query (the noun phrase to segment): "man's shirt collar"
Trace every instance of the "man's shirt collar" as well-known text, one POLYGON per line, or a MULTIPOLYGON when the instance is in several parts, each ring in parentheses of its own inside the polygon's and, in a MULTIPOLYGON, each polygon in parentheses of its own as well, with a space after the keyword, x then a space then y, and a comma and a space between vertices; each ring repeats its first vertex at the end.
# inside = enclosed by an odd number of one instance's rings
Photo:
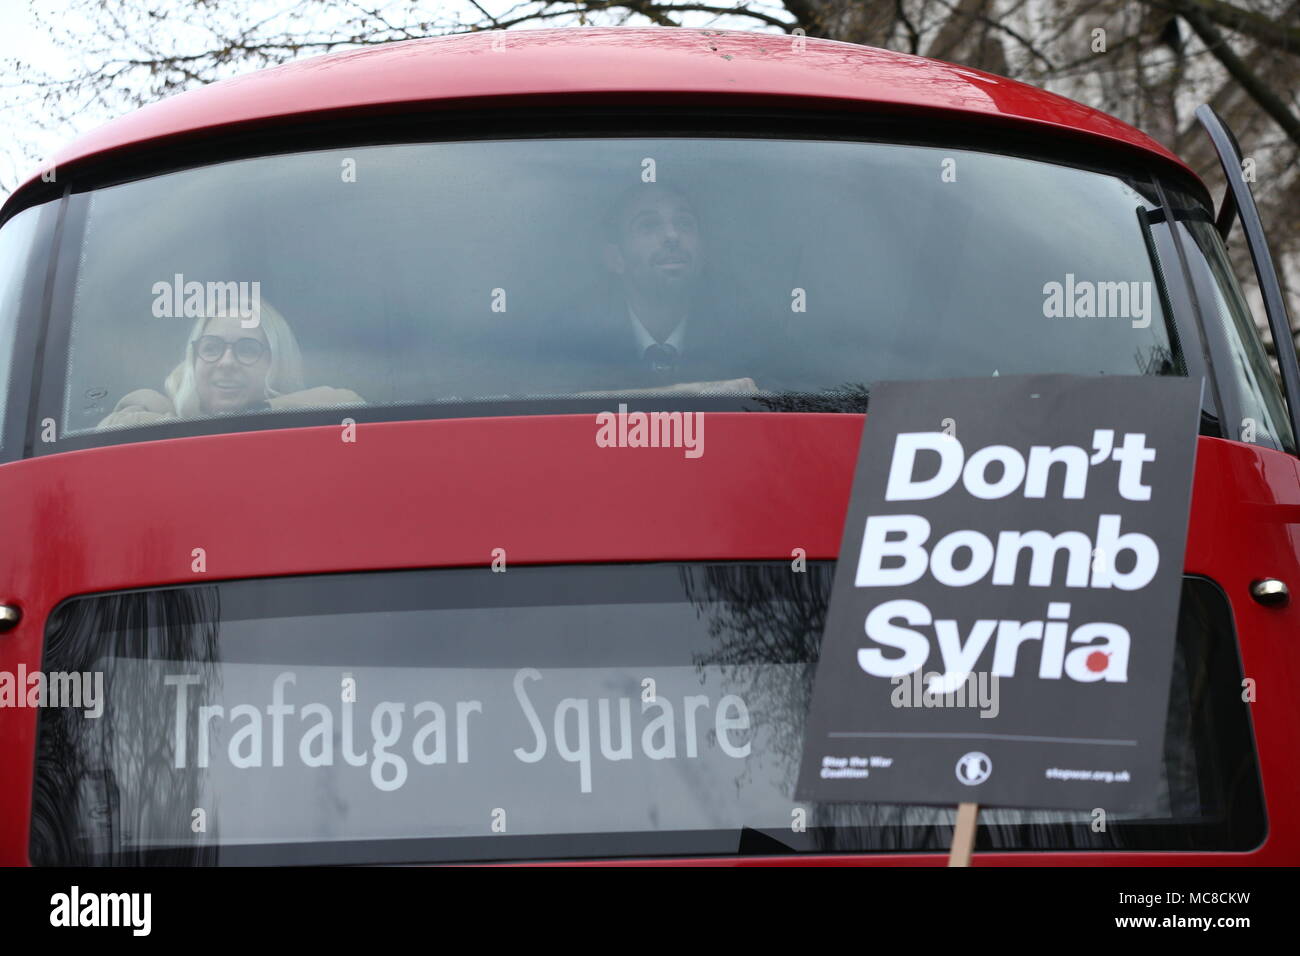
MULTIPOLYGON (((629 305, 628 312, 637 344, 639 357, 644 357, 647 349, 660 343, 650 334, 629 305)), ((684 347, 686 319, 683 319, 662 344, 673 347, 679 356, 682 352, 684 347)))

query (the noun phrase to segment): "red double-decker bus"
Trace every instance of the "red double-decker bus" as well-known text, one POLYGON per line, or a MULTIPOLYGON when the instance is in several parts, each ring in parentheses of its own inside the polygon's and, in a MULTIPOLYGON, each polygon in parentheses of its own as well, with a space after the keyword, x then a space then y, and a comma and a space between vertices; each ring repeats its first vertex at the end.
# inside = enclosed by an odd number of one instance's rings
MULTIPOLYGON (((1300 861, 1300 776, 1293 762, 1300 706, 1285 677, 1300 671, 1300 616, 1287 593, 1300 582, 1299 383, 1286 313, 1257 212, 1239 175, 1219 202, 1175 155, 1118 120, 1035 88, 959 66, 834 42, 718 31, 585 29, 456 36, 311 59, 179 95, 126 116, 79 140, 10 196, 0 212, 0 637, 0 863, 89 865, 592 860, 944 863, 955 814, 945 807, 801 804, 793 799, 803 728, 858 446, 874 382, 1042 373, 1194 377, 1205 381, 1159 807, 1096 827, 1083 811, 985 809, 974 843, 980 864, 1274 864, 1300 861), (1281 388, 1226 254, 1225 237, 1249 244, 1278 354, 1281 388), (1044 285, 1098 283, 1091 307, 1050 316, 1044 285)), ((1228 169, 1241 162, 1229 132, 1206 110, 1202 118, 1228 169)))

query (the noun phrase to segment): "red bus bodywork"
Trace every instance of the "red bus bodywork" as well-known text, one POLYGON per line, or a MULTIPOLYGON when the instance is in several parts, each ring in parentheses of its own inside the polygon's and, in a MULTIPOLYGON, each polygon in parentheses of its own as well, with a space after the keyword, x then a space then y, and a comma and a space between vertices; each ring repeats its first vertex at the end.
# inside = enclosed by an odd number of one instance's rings
MULTIPOLYGON (((137 443, 40 456, 0 465, 0 522, 7 546, 0 552, 0 601, 22 608, 20 625, 0 637, 0 670, 40 669, 46 616, 70 595, 192 582, 191 549, 205 548, 210 580, 382 569, 485 566, 501 546, 520 564, 785 559, 798 547, 814 560, 837 558, 863 415, 714 413, 708 421, 714 453, 683 468, 679 450, 600 450, 591 439, 591 417, 566 415, 361 424, 355 445, 339 442, 337 427, 301 428, 137 443)), ((666 30, 581 30, 581 45, 566 31, 457 37, 333 55, 218 84, 143 109, 83 138, 55 159, 60 176, 142 150, 156 151, 238 127, 304 122, 327 115, 564 102, 720 103, 963 116, 1051 136, 1098 140, 1183 169, 1175 156, 1126 124, 1057 96, 967 68, 842 44, 783 37, 666 30)), ((975 855, 974 865, 1276 865, 1300 862, 1300 770, 1295 763, 1300 704, 1285 675, 1300 673, 1300 607, 1263 607, 1250 598, 1250 582, 1267 576, 1300 585, 1300 462, 1290 455, 1232 441, 1200 437, 1184 571, 1216 580, 1231 600, 1245 673, 1258 687, 1252 714, 1268 817, 1268 838, 1245 853, 1028 852, 975 855)), ((37 710, 0 710, 0 864, 27 864, 37 710)), ((943 865, 940 853, 726 859, 726 863, 943 865)), ((38 186, 38 175, 10 199, 38 186)))

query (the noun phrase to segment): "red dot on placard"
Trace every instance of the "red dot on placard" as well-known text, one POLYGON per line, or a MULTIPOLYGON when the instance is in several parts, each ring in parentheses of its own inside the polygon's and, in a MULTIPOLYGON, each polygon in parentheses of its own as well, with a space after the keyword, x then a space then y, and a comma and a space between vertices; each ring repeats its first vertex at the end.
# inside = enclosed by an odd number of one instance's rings
POLYGON ((1094 651, 1087 656, 1086 665, 1089 670, 1096 672, 1104 671, 1107 667, 1109 662, 1109 653, 1098 651, 1094 651))

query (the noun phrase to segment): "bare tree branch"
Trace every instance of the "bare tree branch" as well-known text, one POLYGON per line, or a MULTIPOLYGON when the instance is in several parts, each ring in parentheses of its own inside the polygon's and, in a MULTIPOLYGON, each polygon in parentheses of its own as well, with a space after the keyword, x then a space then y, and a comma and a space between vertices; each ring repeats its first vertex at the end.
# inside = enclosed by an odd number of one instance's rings
POLYGON ((1263 44, 1291 54, 1300 54, 1300 25, 1289 24, 1220 0, 1142 0, 1150 5, 1186 17, 1199 14, 1205 20, 1263 44))
MULTIPOLYGON (((1233 50, 1216 28, 1202 12, 1190 6, 1179 14, 1184 18, 1226 70, 1264 111, 1273 119, 1294 142, 1300 145, 1300 121, 1280 98, 1246 64, 1233 50)), ((1169 0, 1180 3, 1184 0, 1169 0)))

